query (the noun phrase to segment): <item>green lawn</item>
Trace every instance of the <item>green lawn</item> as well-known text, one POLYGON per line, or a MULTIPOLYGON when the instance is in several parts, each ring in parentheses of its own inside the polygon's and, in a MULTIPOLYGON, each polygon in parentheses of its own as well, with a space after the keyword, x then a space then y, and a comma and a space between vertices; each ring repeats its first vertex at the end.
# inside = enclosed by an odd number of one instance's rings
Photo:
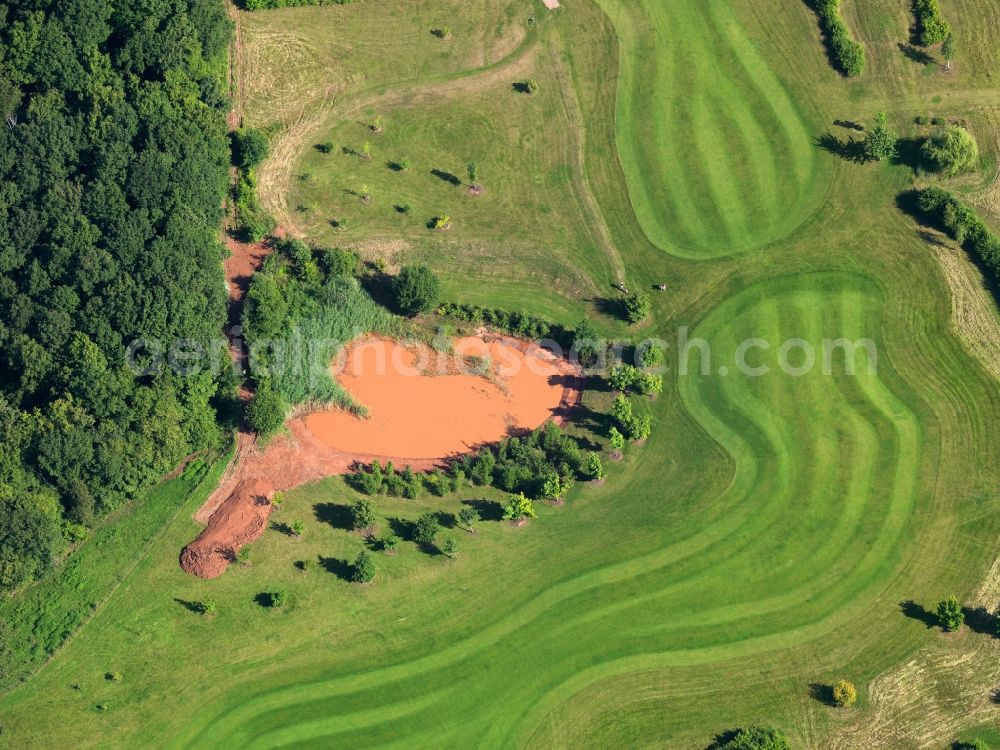
MULTIPOLYGON (((407 541, 393 557, 379 555, 375 584, 359 588, 341 577, 365 542, 335 522, 355 494, 336 477, 291 491, 276 520, 307 525, 300 542, 271 529, 252 548, 251 563, 210 582, 184 575, 177 553, 195 533, 192 497, 81 632, 32 680, 0 701, 0 739, 15 747, 367 747, 704 748, 721 731, 752 723, 775 724, 800 748, 945 747, 961 730, 994 739, 997 645, 970 631, 946 638, 902 610, 905 600, 930 609, 948 593, 995 607, 996 590, 982 588, 1000 530, 997 384, 963 348, 952 327, 949 290, 932 249, 894 202, 916 179, 908 166, 850 164, 814 145, 824 132, 849 137, 833 120, 867 121, 881 108, 906 136, 916 115, 941 114, 969 121, 991 166, 997 159, 995 52, 970 19, 999 24, 998 9, 984 0, 955 2, 947 12, 968 36, 950 77, 901 57, 909 19, 891 0, 844 4, 854 34, 871 47, 869 70, 850 82, 831 71, 809 7, 777 0, 673 3, 567 0, 557 13, 534 4, 369 1, 244 16, 244 40, 295 40, 252 58, 267 80, 248 90, 245 118, 270 130, 276 149, 262 183, 288 224, 316 243, 351 245, 390 264, 424 261, 442 275, 447 299, 527 309, 572 324, 586 313, 616 336, 656 335, 670 342, 666 392, 649 406, 654 436, 629 450, 603 486, 577 486, 564 507, 546 507, 523 529, 485 520, 475 535, 449 528, 461 547, 457 560, 427 555, 407 541), (780 342, 801 337, 822 353, 822 339, 872 339, 879 354, 875 373, 860 356, 855 377, 835 358, 833 372, 790 377, 777 369, 780 342), (654 313, 636 332, 606 313, 618 277, 639 288, 665 280, 671 289, 654 295, 654 313), (681 327, 712 346, 709 372, 678 375, 677 335, 681 327), (810 686, 843 677, 859 686, 859 707, 838 711, 811 697, 810 686), (434 168, 463 177, 466 161, 478 161, 486 191, 478 198, 430 173, 434 168), (773 342, 747 358, 773 372, 752 378, 735 371, 736 349, 749 336, 773 342), (254 597, 278 589, 290 594, 285 608, 266 610, 254 597), (211 597, 220 603, 215 617, 198 616, 183 605, 211 597), (451 232, 429 232, 426 219, 443 212, 453 218, 451 232), (510 85, 529 76, 540 83, 535 96, 518 95, 510 85), (372 141, 371 162, 341 152, 372 141), (348 193, 363 183, 375 197, 367 206, 348 193), (453 27, 448 43, 427 33, 439 24, 453 27), (385 163, 406 156, 414 166, 399 173, 385 163), (365 130, 375 114, 384 116, 381 134, 365 130), (307 558, 319 564, 305 574, 294 563, 307 558)), ((431 508, 457 514, 462 499, 499 499, 498 493, 469 488, 447 498, 379 499, 380 530, 431 508)), ((996 203, 991 168, 959 186, 992 222, 996 203)), ((585 407, 606 410, 609 394, 589 392, 585 407)), ((597 423, 585 408, 578 430, 588 440, 597 423)))

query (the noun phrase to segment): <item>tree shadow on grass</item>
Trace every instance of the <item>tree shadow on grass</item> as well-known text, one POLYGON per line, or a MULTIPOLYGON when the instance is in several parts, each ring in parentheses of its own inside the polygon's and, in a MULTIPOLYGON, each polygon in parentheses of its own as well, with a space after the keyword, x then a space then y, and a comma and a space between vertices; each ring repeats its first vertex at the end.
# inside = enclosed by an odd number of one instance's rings
POLYGON ((819 702, 825 705, 833 707, 837 705, 833 696, 833 688, 831 685, 819 683, 811 683, 809 686, 810 697, 819 702))
POLYGON ((353 517, 349 506, 335 503, 319 503, 314 506, 315 518, 321 522, 330 524, 333 528, 349 530, 353 529, 353 517))
POLYGON ((196 614, 203 614, 204 610, 204 607, 201 602, 186 600, 174 597, 174 601, 181 605, 190 612, 196 614))
POLYGON ((996 627, 997 618, 983 606, 975 608, 963 607, 962 611, 965 617, 965 624, 974 632, 980 634, 985 634, 996 637, 997 634, 996 627))
POLYGON ((415 527, 415 523, 411 521, 396 517, 387 519, 389 529, 394 535, 405 541, 411 542, 414 541, 415 527))
POLYGON ((272 592, 261 592, 256 594, 254 598, 255 603, 264 608, 272 608, 274 605, 274 598, 272 592))
POLYGON ((597 311, 602 314, 617 320, 622 320, 626 319, 626 308, 623 299, 615 297, 595 297, 591 301, 597 311))
POLYGON ((918 138, 899 138, 897 141, 897 151, 891 162, 892 164, 906 166, 915 171, 918 169, 920 162, 920 148, 924 139, 918 138))
POLYGON ((271 529, 287 536, 293 536, 293 531, 290 525, 286 523, 273 521, 270 525, 271 529))
POLYGON ((349 582, 352 580, 352 575, 355 567, 347 561, 337 558, 319 556, 319 565, 326 571, 335 575, 342 580, 349 582))
POLYGON ((816 138, 815 142, 818 147, 851 162, 863 164, 869 160, 864 151, 864 141, 850 137, 843 142, 833 134, 828 132, 816 138))
POLYGON ((911 44, 905 44, 900 42, 896 45, 904 56, 915 63, 923 65, 928 65, 936 62, 935 58, 925 51, 916 47, 911 44))
POLYGON ((718 750, 733 740, 737 735, 739 731, 738 729, 731 729, 722 732, 716 735, 713 740, 704 750, 718 750))
POLYGON ((460 178, 452 173, 441 170, 435 168, 430 171, 432 175, 454 186, 460 186, 461 182, 460 178))
POLYGON ((901 611, 906 617, 917 620, 925 624, 928 629, 933 628, 940 625, 940 621, 936 614, 911 600, 907 600, 900 603, 900 607, 901 611))
POLYGON ((503 509, 499 502, 483 499, 467 499, 461 501, 461 504, 475 509, 479 514, 480 519, 487 522, 492 521, 500 521, 503 517, 503 509))

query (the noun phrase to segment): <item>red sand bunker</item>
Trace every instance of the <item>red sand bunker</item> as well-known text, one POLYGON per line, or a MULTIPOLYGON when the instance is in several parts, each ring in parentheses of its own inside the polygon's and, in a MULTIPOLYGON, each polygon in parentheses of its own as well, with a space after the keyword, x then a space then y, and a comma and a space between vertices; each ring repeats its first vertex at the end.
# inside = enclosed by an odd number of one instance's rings
POLYGON ((455 358, 438 356, 425 364, 418 361, 420 351, 390 341, 370 340, 349 349, 346 364, 337 379, 354 398, 368 409, 368 417, 362 420, 344 411, 313 413, 306 418, 306 428, 322 442, 336 449, 387 455, 408 459, 439 457, 466 452, 481 444, 499 441, 513 429, 534 428, 551 418, 562 401, 565 377, 557 365, 503 341, 486 342, 479 338, 463 338, 455 344, 456 355, 483 358, 483 370, 490 370, 489 379, 473 374, 420 374, 429 370, 434 373, 449 363, 454 370, 455 358))
POLYGON ((338 359, 338 380, 369 412, 364 420, 343 411, 316 412, 288 421, 290 435, 274 438, 263 451, 251 440, 239 440, 237 454, 219 486, 195 517, 208 523, 202 533, 182 551, 180 561, 183 570, 206 579, 221 576, 242 546, 258 538, 267 527, 272 493, 349 470, 356 464, 391 460, 397 465, 426 470, 443 464, 448 458, 487 443, 496 442, 518 430, 535 428, 550 419, 562 422, 568 411, 580 401, 581 385, 578 372, 570 363, 526 342, 494 335, 457 340, 454 355, 440 355, 423 346, 407 346, 381 339, 364 339, 347 348, 338 359))

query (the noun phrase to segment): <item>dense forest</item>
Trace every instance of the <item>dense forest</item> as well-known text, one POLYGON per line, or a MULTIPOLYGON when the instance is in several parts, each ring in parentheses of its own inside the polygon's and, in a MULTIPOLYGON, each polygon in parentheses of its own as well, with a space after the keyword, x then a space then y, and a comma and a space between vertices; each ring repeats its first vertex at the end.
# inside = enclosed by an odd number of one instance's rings
POLYGON ((226 302, 219 231, 229 158, 226 134, 226 51, 231 29, 222 4, 215 0, 9 0, 0 6, 0 591, 14 588, 44 572, 57 554, 86 533, 95 518, 135 496, 192 451, 218 442, 217 400, 232 371, 177 377, 165 369, 137 377, 126 361, 127 346, 135 339, 211 341, 220 337, 226 302))

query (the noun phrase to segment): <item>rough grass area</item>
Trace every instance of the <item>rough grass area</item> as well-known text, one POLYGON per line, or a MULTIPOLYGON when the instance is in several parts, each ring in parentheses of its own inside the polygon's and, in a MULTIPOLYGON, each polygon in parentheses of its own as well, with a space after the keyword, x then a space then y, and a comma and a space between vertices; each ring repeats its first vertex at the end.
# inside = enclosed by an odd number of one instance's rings
MULTIPOLYGON (((987 0, 953 0, 947 14, 961 42, 953 70, 905 55, 910 17, 904 4, 882 0, 844 3, 845 18, 870 55, 863 77, 844 81, 818 52, 819 30, 809 4, 782 0, 566 1, 554 12, 537 3, 369 1, 347 6, 294 9, 244 16, 246 119, 272 132, 274 155, 260 170, 265 197, 292 229, 318 244, 354 245, 371 260, 427 263, 443 277, 446 299, 528 311, 572 327, 586 313, 609 335, 661 337, 669 343, 665 393, 641 405, 654 417, 652 438, 614 462, 603 485, 578 484, 561 507, 539 506, 539 518, 518 529, 496 520, 498 494, 471 487, 443 498, 378 499, 377 535, 391 529, 403 538, 396 556, 376 552, 377 578, 365 587, 345 581, 365 540, 344 528, 345 509, 357 495, 338 479, 290 491, 274 521, 306 525, 301 540, 271 529, 251 548, 250 563, 209 582, 180 571, 176 554, 193 534, 187 511, 174 516, 127 580, 43 672, 0 701, 2 741, 16 747, 191 747, 704 748, 722 731, 749 724, 774 724, 799 748, 941 748, 961 736, 995 738, 1000 642, 969 628, 947 637, 928 624, 936 602, 953 592, 972 608, 1000 605, 998 382, 978 358, 996 350, 996 329, 992 295, 958 249, 899 209, 897 195, 927 181, 906 161, 857 165, 820 146, 862 136, 839 122, 867 123, 881 109, 904 138, 918 137, 917 115, 964 120, 977 137, 988 169, 948 185, 998 227, 999 53, 986 29, 1000 27, 1000 8, 987 0), (800 337, 818 348, 824 338, 872 339, 879 353, 876 373, 858 355, 858 375, 826 374, 745 376, 735 369, 736 347, 749 336, 773 343, 747 354, 751 364, 775 366, 781 341, 800 337), (408 542, 409 522, 433 510, 449 525, 465 501, 479 502, 485 518, 475 534, 449 527, 461 550, 453 560, 408 542), (653 296, 652 314, 637 328, 623 325, 611 283, 620 279, 653 296), (679 375, 678 330, 711 346, 708 370, 679 375), (859 687, 858 706, 834 710, 820 689, 843 677, 859 687), (482 195, 467 194, 467 161, 479 163, 482 195), (285 607, 261 607, 259 594, 287 592, 285 607), (216 615, 197 615, 187 604, 216 599, 216 615), (445 213, 452 230, 430 231, 424 222, 445 213), (532 96, 511 88, 529 77, 540 85, 532 96), (370 204, 344 191, 370 188, 370 204), (349 153, 368 141, 372 160, 349 153), (430 30, 448 25, 452 36, 439 40, 430 30), (406 156, 409 172, 387 166, 406 156)), ((610 392, 589 390, 579 413, 579 429, 604 435, 610 392)))

